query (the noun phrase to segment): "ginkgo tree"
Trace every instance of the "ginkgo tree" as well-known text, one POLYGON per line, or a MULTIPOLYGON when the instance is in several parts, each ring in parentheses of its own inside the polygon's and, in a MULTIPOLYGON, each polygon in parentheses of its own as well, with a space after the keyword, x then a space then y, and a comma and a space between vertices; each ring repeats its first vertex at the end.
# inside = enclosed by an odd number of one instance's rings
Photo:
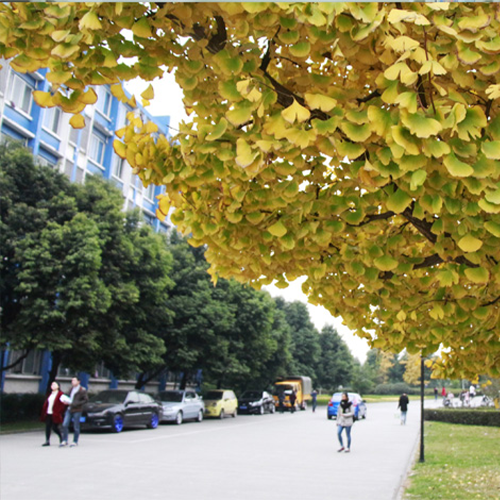
MULTIPOLYGON (((346 324, 378 348, 427 355, 443 347, 441 363, 434 366, 435 376, 500 375, 500 4, 488 3, 16 3, 0 5, 0 54, 16 71, 29 72, 47 66, 52 93, 35 92, 35 101, 42 106, 58 106, 71 114, 74 127, 84 126, 83 109, 97 100, 92 85, 110 84, 116 98, 127 100, 120 83, 138 76, 150 82, 172 70, 184 93, 184 104, 191 117, 171 140, 156 134, 156 127, 130 113, 128 125, 118 132, 114 150, 129 163, 144 182, 167 186, 157 215, 164 217, 173 206, 172 220, 183 233, 191 235, 192 245, 206 245, 211 276, 234 277, 257 287, 276 280, 280 287, 302 275, 309 277, 302 287, 311 302, 324 305, 333 315, 341 315, 346 324)), ((142 96, 145 105, 154 97, 151 87, 142 96)))

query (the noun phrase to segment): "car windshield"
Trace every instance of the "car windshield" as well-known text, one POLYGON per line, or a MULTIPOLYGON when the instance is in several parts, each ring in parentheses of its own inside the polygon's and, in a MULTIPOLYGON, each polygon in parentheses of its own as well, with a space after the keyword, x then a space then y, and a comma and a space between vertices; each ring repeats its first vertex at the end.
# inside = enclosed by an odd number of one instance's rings
POLYGON ((282 384, 275 386, 273 393, 274 395, 278 395, 283 392, 284 392, 288 394, 293 390, 293 386, 291 385, 282 384))
POLYGON ((174 391, 164 391, 159 393, 158 397, 161 401, 166 402, 182 402, 183 393, 182 392, 174 391))
POLYGON ((221 391, 209 391, 206 395, 205 399, 210 400, 217 400, 222 399, 223 392, 221 391))
MULTIPOLYGON (((331 399, 332 402, 340 402, 342 397, 342 394, 344 393, 334 393, 331 399)), ((357 404, 358 400, 357 394, 349 393, 348 394, 349 401, 354 402, 352 403, 357 404)))
POLYGON ((99 404, 103 403, 110 404, 119 404, 124 402, 127 396, 128 392, 126 391, 121 391, 104 391, 97 394, 90 398, 89 401, 93 403, 99 404))
POLYGON ((262 393, 258 391, 245 391, 241 396, 242 399, 259 399, 262 397, 262 393))

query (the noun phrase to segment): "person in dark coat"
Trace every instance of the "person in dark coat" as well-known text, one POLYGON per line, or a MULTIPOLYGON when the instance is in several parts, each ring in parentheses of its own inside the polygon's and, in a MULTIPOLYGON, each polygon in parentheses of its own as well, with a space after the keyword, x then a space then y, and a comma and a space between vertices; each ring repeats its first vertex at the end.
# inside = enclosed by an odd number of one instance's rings
POLYGON ((285 396, 284 391, 282 391, 278 393, 279 409, 280 413, 284 413, 284 406, 285 396))
POLYGON ((295 411, 295 405, 297 397, 295 391, 293 390, 290 395, 289 397, 290 401, 290 409, 291 413, 294 413, 295 411))
POLYGON ((312 400, 312 412, 314 413, 316 409, 317 405, 317 398, 318 392, 315 390, 313 390, 311 394, 312 400))
POLYGON ((405 425, 406 423, 406 418, 408 409, 409 399, 405 392, 400 396, 398 404, 398 410, 400 407, 401 411, 401 425, 405 425))
POLYGON ((42 446, 50 446, 50 441, 51 431, 53 430, 55 434, 59 437, 59 443, 62 443, 62 436, 58 425, 63 423, 64 414, 67 407, 68 406, 61 401, 61 396, 64 395, 60 388, 59 382, 54 381, 51 385, 51 392, 45 401, 42 408, 40 420, 46 424, 45 434, 46 439, 42 446))
POLYGON ((69 408, 67 410, 63 423, 63 440, 59 446, 64 446, 68 445, 69 426, 73 420, 74 433, 73 442, 70 446, 72 447, 77 446, 80 433, 80 420, 84 405, 88 400, 87 390, 80 385, 80 379, 77 377, 73 377, 71 382, 72 384, 72 388, 68 396, 70 400, 69 408))

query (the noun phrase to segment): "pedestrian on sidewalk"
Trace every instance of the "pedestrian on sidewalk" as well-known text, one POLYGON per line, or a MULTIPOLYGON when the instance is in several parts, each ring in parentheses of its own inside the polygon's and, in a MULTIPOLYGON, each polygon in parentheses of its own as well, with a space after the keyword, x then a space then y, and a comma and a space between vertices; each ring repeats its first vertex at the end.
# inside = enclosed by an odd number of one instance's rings
POLYGON ((64 413, 67 407, 68 406, 61 401, 61 397, 65 394, 60 390, 60 386, 58 382, 54 381, 51 385, 51 392, 45 401, 42 408, 40 420, 46 424, 45 433, 46 440, 41 446, 50 446, 50 441, 51 431, 53 430, 55 434, 59 437, 59 443, 62 443, 62 436, 59 428, 59 424, 62 424, 64 413))
POLYGON ((350 452, 351 444, 351 429, 353 425, 354 421, 354 412, 352 404, 349 400, 347 392, 343 392, 341 398, 337 411, 337 426, 338 438, 341 447, 337 452, 341 452, 345 450, 345 452, 350 452), (342 436, 342 431, 345 430, 347 438, 347 448, 344 447, 342 436))
POLYGON ((289 397, 290 401, 290 409, 291 413, 294 413, 295 411, 295 406, 297 397, 296 394, 295 390, 292 390, 292 391, 289 397))
POLYGON ((311 394, 312 400, 312 412, 314 413, 316 409, 317 405, 317 398, 318 392, 314 389, 311 394))
POLYGON ((407 413, 408 409, 409 399, 406 393, 404 393, 399 397, 398 407, 401 411, 401 425, 406 425, 406 421, 407 413))
POLYGON ((73 377, 71 382, 72 386, 70 394, 68 395, 70 399, 70 403, 65 415, 62 429, 63 431, 63 440, 59 446, 64 446, 68 445, 69 426, 73 421, 74 433, 73 441, 70 447, 78 446, 80 432, 80 421, 83 409, 83 405, 88 401, 88 397, 86 389, 81 386, 81 380, 77 377, 73 377))

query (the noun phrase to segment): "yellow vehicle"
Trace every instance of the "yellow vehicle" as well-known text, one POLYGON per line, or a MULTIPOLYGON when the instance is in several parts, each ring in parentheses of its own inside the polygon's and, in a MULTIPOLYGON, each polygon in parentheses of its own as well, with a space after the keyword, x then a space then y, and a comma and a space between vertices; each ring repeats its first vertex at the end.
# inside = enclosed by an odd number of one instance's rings
POLYGON ((213 390, 208 392, 204 398, 205 408, 205 417, 214 417, 222 419, 227 415, 231 415, 235 419, 237 413, 238 402, 233 390, 222 389, 218 390, 213 390))
POLYGON ((294 376, 277 380, 274 385, 273 396, 276 408, 279 410, 280 406, 280 399, 283 399, 283 403, 284 409, 290 410, 291 408, 290 396, 294 392, 296 397, 295 408, 299 408, 304 411, 307 407, 307 402, 311 399, 312 385, 310 377, 300 376, 294 376))

